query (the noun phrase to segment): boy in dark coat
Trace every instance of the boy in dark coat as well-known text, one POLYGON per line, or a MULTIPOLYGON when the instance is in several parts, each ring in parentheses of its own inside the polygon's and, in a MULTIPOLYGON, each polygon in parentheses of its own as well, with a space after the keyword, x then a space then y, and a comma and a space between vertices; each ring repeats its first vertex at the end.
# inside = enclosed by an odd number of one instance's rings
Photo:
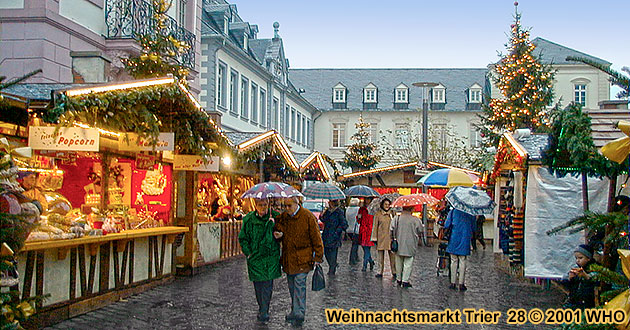
POLYGON ((564 308, 578 308, 582 309, 595 307, 595 292, 598 282, 592 279, 596 272, 591 270, 591 266, 597 263, 593 259, 594 248, 588 245, 583 244, 578 246, 574 252, 574 256, 576 260, 576 266, 569 271, 568 275, 568 279, 564 279, 561 283, 570 291, 566 301, 563 305, 564 308))

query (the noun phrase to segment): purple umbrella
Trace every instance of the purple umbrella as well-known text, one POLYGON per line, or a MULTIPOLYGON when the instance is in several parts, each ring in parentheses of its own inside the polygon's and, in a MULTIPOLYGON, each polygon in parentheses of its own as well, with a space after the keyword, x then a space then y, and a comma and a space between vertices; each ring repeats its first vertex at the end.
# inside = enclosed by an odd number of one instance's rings
POLYGON ((242 194, 241 199, 250 198, 258 199, 271 198, 286 198, 299 196, 300 197, 304 197, 301 193, 291 186, 287 184, 279 182, 266 182, 257 184, 242 194))

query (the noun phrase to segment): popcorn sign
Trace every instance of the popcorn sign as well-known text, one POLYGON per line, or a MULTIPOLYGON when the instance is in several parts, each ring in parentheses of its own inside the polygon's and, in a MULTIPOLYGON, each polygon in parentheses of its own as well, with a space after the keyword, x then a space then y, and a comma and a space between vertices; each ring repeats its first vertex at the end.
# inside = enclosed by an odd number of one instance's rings
POLYGON ((217 156, 210 157, 210 158, 206 164, 203 158, 199 156, 193 155, 175 155, 174 157, 173 170, 190 171, 213 172, 219 172, 219 164, 220 158, 217 156))
POLYGON ((29 127, 29 133, 28 146, 35 150, 79 151, 99 151, 99 130, 92 128, 60 128, 55 133, 56 127, 34 126, 29 127))

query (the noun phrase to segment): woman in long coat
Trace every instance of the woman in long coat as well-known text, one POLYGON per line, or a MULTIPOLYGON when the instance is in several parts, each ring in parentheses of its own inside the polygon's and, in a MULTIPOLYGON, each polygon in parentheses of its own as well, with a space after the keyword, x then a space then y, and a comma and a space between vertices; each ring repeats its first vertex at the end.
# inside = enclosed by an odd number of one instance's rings
POLYGON ((335 275, 337 265, 337 260, 338 248, 343 244, 341 243, 343 233, 348 227, 344 210, 339 205, 339 200, 329 200, 329 207, 320 215, 320 219, 324 225, 322 236, 322 238, 324 249, 324 254, 329 265, 328 275, 335 275))
POLYGON ((362 247, 364 252, 363 265, 362 271, 366 271, 368 262, 370 264, 370 268, 372 271, 375 263, 371 256, 371 247, 375 245, 371 240, 373 220, 373 216, 368 213, 367 206, 371 203, 372 198, 365 198, 363 204, 359 210, 357 216, 357 221, 360 225, 359 230, 359 243, 362 247))
POLYGON ((384 268, 385 253, 388 252, 392 274, 395 281, 396 279, 395 255, 391 250, 391 236, 390 227, 392 219, 391 205, 391 201, 385 198, 380 202, 380 207, 374 216, 372 236, 372 241, 376 241, 377 256, 379 267, 379 271, 375 276, 382 279, 384 268))
POLYGON ((403 287, 412 287, 409 281, 411 274, 413 261, 415 256, 420 236, 422 232, 421 220, 411 214, 413 207, 404 207, 402 214, 391 222, 392 237, 398 241, 398 250, 396 253, 396 269, 400 277, 397 284, 403 287))

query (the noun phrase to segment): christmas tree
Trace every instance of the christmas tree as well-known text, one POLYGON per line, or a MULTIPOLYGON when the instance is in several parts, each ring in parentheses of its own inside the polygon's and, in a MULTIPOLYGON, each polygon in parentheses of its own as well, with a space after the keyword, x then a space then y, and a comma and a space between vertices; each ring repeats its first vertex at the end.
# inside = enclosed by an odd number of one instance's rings
MULTIPOLYGON (((553 97, 552 85, 554 73, 548 65, 541 64, 540 59, 533 54, 535 46, 530 40, 530 32, 522 28, 520 20, 521 15, 515 10, 515 22, 511 26, 511 34, 507 48, 508 54, 502 57, 495 68, 497 75, 492 77, 502 96, 501 98, 492 98, 483 108, 479 129, 489 146, 497 146, 502 133, 513 131, 520 128, 529 128, 533 131, 537 131, 549 124, 547 107, 552 103, 553 97)), ((519 5, 515 1, 515 6, 519 5)))
POLYGON ((179 58, 190 46, 174 37, 169 31, 167 13, 172 4, 166 0, 151 0, 152 22, 152 27, 145 33, 137 34, 136 38, 141 47, 141 54, 136 56, 131 56, 122 60, 126 70, 130 75, 137 79, 160 77, 170 74, 184 81, 189 72, 187 68, 179 62, 179 58))
POLYGON ((376 149, 376 145, 370 142, 370 136, 367 130, 371 124, 365 123, 361 115, 358 121, 355 125, 357 132, 350 138, 355 142, 346 148, 348 149, 344 153, 344 157, 341 163, 342 166, 351 168, 353 171, 358 170, 364 170, 373 168, 380 160, 380 156, 375 154, 376 149))

